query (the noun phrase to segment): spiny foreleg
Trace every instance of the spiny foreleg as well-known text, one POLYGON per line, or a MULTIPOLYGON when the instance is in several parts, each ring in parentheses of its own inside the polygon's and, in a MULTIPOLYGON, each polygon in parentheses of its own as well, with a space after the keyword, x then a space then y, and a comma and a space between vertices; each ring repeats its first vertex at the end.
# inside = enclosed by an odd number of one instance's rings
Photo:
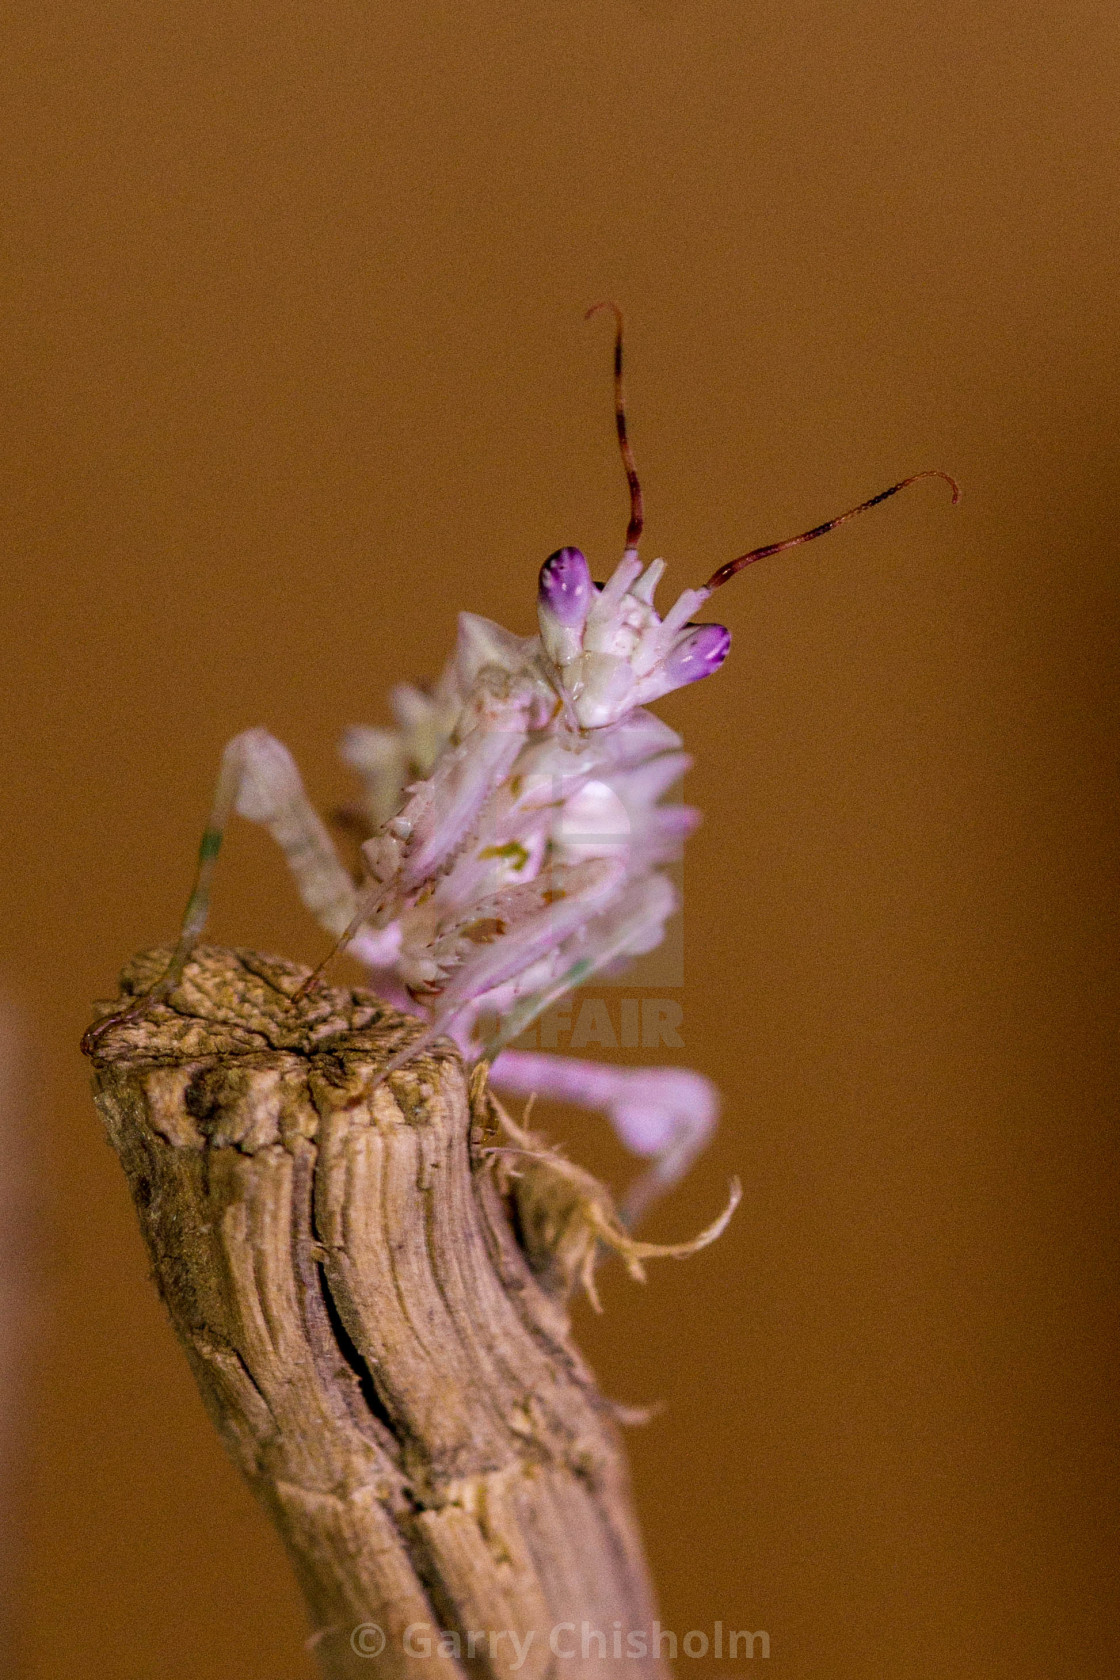
POLYGON ((403 806, 361 848, 367 878, 352 899, 350 919, 337 929, 337 943, 296 996, 310 990, 334 954, 346 948, 375 968, 394 962, 397 948, 378 950, 377 931, 395 937, 394 923, 421 898, 428 896, 439 877, 451 870, 479 826, 492 799, 506 781, 524 745, 540 697, 532 681, 511 679, 508 673, 486 669, 479 675, 476 689, 463 711, 457 739, 445 745, 430 775, 409 786, 403 806))
POLYGON ((527 739, 531 713, 538 696, 530 681, 510 683, 505 674, 496 672, 493 683, 481 679, 461 722, 459 740, 445 747, 429 777, 413 785, 400 811, 362 849, 370 880, 368 891, 378 899, 374 912, 378 924, 393 918, 400 908, 450 866, 474 833, 490 800, 507 779, 527 739))
POLYGON ((453 1032, 463 1019, 471 1020, 481 1001, 566 947, 583 926, 600 914, 625 885, 625 863, 617 859, 591 859, 579 864, 553 868, 532 882, 506 887, 441 925, 432 938, 413 954, 402 947, 397 970, 417 994, 426 993, 432 1018, 425 1034, 385 1068, 383 1078, 438 1036, 453 1032))

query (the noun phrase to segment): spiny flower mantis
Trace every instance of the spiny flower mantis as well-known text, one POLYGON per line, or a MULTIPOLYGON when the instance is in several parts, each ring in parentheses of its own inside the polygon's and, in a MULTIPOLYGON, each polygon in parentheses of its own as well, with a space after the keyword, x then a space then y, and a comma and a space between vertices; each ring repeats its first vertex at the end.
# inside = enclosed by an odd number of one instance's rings
MULTIPOLYGON (((262 728, 240 733, 225 749, 194 886, 174 956, 158 986, 123 1013, 130 1016, 174 988, 205 925, 213 872, 231 811, 265 826, 282 848, 303 901, 327 931, 365 963, 380 995, 425 1017, 427 1032, 384 1070, 386 1075, 438 1035, 450 1035, 469 1059, 490 1058, 492 1083, 507 1093, 562 1099, 605 1113, 626 1146, 651 1164, 629 1189, 621 1211, 629 1223, 682 1174, 713 1131, 720 1103, 714 1084, 698 1072, 672 1067, 628 1069, 508 1047, 536 1017, 584 981, 659 945, 677 897, 663 866, 678 857, 699 813, 662 800, 691 764, 677 733, 645 708, 664 694, 718 671, 731 645, 726 627, 693 621, 710 596, 748 564, 818 538, 925 477, 941 477, 959 500, 957 484, 939 469, 913 474, 844 513, 787 540, 751 550, 718 568, 701 588, 686 588, 662 618, 653 604, 665 561, 641 562, 642 493, 627 433, 621 311, 610 303, 615 316, 614 369, 616 429, 631 501, 623 555, 605 584, 597 586, 579 549, 561 547, 544 562, 538 581, 538 635, 522 637, 471 613, 461 614, 457 648, 431 694, 406 684, 392 691, 395 729, 354 728, 343 738, 342 754, 362 782, 364 879, 355 883, 307 796, 290 752, 262 728)), ((120 1013, 91 1028, 90 1041, 120 1013)))

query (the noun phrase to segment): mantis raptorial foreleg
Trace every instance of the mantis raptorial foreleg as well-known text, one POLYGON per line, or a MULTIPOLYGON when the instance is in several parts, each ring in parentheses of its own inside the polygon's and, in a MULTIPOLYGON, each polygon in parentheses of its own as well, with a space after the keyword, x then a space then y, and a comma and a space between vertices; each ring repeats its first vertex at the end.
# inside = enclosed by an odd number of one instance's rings
POLYGON ((470 922, 451 928, 432 947, 432 952, 450 965, 449 976, 432 989, 427 1031, 385 1066, 383 1078, 443 1034, 470 1041, 470 1026, 480 1001, 562 946, 602 909, 624 878, 623 863, 599 858, 555 870, 551 875, 521 886, 507 888, 475 907, 479 913, 470 922))
POLYGON ((399 811, 361 848, 371 884, 371 912, 377 925, 384 925, 450 866, 469 839, 489 801, 504 784, 525 743, 534 695, 530 683, 515 684, 510 693, 494 694, 481 682, 459 741, 446 747, 428 779, 412 784, 399 811))

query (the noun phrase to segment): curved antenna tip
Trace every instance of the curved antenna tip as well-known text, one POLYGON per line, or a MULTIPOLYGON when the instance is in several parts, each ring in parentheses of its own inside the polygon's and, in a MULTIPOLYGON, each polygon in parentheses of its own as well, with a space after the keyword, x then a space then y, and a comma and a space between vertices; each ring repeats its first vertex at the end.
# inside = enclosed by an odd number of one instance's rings
POLYGON ((945 470, 938 468, 930 468, 911 475, 894 486, 885 495, 891 495, 925 479, 938 478, 948 485, 951 491, 951 506, 955 506, 962 500, 962 490, 957 480, 945 470))

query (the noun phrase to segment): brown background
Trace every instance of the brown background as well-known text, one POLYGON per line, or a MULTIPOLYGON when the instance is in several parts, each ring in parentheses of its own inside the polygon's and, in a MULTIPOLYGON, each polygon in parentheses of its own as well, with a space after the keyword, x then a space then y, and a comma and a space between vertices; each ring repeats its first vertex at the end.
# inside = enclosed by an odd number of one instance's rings
MULTIPOLYGON (((9 423, 4 461, 4 981, 33 1027, 43 1302, 26 1492, 19 1673, 38 1680, 307 1680, 303 1617, 278 1546, 217 1446, 150 1285, 121 1174, 99 1134, 75 1040, 125 956, 175 930, 220 747, 236 729, 263 722, 292 745, 318 798, 347 792, 333 743, 349 721, 384 721, 387 684, 438 670, 463 606, 529 631, 536 566, 560 542, 580 542, 603 572, 619 551, 625 504, 609 426, 608 326, 579 319, 605 293, 629 311, 633 428, 649 505, 649 544, 683 585, 747 545, 787 536, 921 466, 945 465, 966 485, 960 509, 927 484, 808 551, 747 573, 720 602, 737 642, 723 673, 661 706, 697 755, 687 793, 707 814, 687 864, 685 1045, 728 1095, 719 1140, 650 1230, 682 1236, 710 1217, 736 1171, 746 1200, 723 1245, 636 1288, 613 1276, 584 1340, 610 1392, 666 1408, 631 1444, 666 1626, 766 1628, 773 1672, 798 1680, 1084 1680, 1116 1674, 1116 1158, 1114 1087, 1117 762, 1118 22, 1113 3, 864 0, 399 0, 395 5, 49 0, 9 11, 2 50, 9 423)), ((264 837, 240 824, 221 878, 215 934, 312 959, 324 949, 264 837)), ((581 1158, 618 1169, 594 1122, 566 1121, 581 1158)))

